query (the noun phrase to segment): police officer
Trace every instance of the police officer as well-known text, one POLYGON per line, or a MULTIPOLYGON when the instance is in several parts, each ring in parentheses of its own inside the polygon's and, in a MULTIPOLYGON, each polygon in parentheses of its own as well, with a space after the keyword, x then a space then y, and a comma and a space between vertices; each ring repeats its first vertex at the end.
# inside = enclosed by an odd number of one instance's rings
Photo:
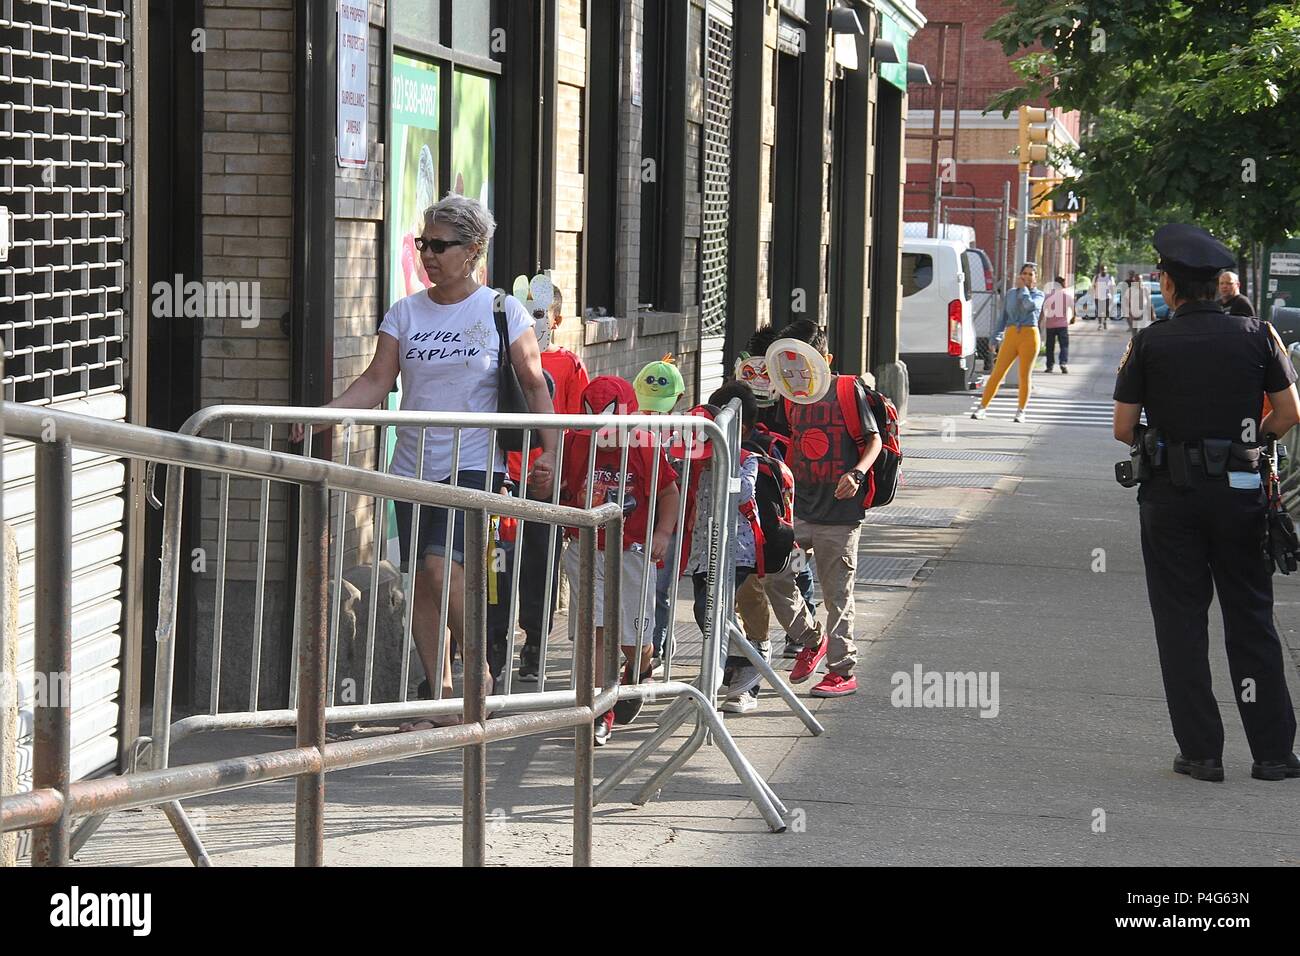
POLYGON ((1255 318, 1228 315, 1218 303, 1216 275, 1235 261, 1227 248, 1199 227, 1171 223, 1155 232, 1161 291, 1172 312, 1132 337, 1120 363, 1114 395, 1114 436, 1129 445, 1139 432, 1140 413, 1146 411, 1152 474, 1138 489, 1142 551, 1168 708, 1179 751, 1173 770, 1200 780, 1223 781, 1223 728, 1210 679, 1207 612, 1216 587, 1223 616, 1227 655, 1237 705, 1253 755, 1252 778, 1271 780, 1300 777, 1300 760, 1293 751, 1297 724, 1285 678, 1281 642, 1273 624, 1272 566, 1263 551, 1267 505, 1258 470, 1260 439, 1267 434, 1283 435, 1300 420, 1295 372, 1272 325, 1255 318), (1264 393, 1270 397, 1274 409, 1260 422, 1264 393))

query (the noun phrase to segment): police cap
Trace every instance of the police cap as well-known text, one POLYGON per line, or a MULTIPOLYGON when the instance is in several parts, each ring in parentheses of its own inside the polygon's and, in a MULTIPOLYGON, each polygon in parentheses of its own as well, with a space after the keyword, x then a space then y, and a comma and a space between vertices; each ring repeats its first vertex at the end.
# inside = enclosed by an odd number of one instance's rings
POLYGON ((1156 231, 1153 238, 1153 244, 1160 257, 1159 268, 1163 271, 1173 271, 1193 279, 1211 279, 1224 269, 1232 268, 1237 261, 1230 250, 1206 231, 1196 226, 1187 224, 1167 224, 1156 231))

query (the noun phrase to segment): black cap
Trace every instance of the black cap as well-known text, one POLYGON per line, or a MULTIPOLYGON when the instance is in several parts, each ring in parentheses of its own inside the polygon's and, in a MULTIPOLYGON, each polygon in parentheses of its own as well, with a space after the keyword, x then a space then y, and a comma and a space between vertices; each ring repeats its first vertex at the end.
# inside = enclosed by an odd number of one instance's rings
POLYGON ((1206 231, 1196 226, 1187 224, 1167 224, 1156 231, 1153 238, 1153 244, 1160 257, 1158 267, 1162 270, 1173 270, 1194 279, 1212 279, 1221 271, 1235 266, 1236 260, 1230 250, 1206 231))

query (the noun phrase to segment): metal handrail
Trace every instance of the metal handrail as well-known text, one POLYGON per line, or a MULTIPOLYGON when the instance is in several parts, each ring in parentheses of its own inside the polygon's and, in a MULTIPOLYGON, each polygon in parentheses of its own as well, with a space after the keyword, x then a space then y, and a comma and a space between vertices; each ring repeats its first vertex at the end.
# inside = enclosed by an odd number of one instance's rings
POLYGON ((3 407, 7 436, 38 442, 52 425, 54 435, 67 438, 79 447, 181 467, 196 467, 238 476, 300 484, 327 483, 330 488, 356 494, 409 500, 424 505, 463 510, 483 510, 517 519, 562 524, 577 528, 599 528, 608 520, 609 509, 594 511, 505 496, 475 489, 443 485, 292 454, 259 449, 56 410, 5 401, 3 407))
MULTIPOLYGON (((6 401, 2 406, 6 434, 36 443, 37 532, 36 581, 37 669, 68 672, 71 666, 71 455, 73 444, 114 455, 302 485, 302 627, 298 671, 297 746, 290 749, 76 783, 70 780, 71 706, 68 700, 39 708, 35 730, 32 791, 0 798, 0 830, 35 828, 33 864, 62 865, 69 863, 72 817, 161 803, 184 840, 189 829, 177 800, 292 777, 296 779, 295 861, 302 866, 323 863, 324 772, 459 747, 465 751, 463 802, 463 860, 470 865, 484 862, 486 742, 575 727, 574 863, 590 863, 593 787, 591 722, 618 699, 616 686, 595 695, 593 657, 595 634, 594 589, 597 531, 621 537, 622 513, 616 504, 580 509, 386 475, 324 461, 236 445, 6 401), (330 487, 467 511, 465 546, 467 553, 485 553, 488 512, 578 528, 583 575, 578 588, 574 705, 487 721, 482 679, 486 674, 482 562, 468 562, 466 592, 480 596, 466 605, 464 724, 381 739, 326 743, 325 679, 328 637, 327 540, 328 495, 330 487)), ((622 611, 617 599, 606 603, 604 628, 617 635, 622 611)))

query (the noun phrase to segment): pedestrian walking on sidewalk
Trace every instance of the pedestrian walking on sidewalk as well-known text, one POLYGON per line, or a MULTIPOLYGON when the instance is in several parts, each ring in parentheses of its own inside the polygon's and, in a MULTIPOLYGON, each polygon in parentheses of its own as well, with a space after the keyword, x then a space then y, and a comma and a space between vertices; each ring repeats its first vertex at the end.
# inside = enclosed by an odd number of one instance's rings
POLYGON ((1059 363, 1062 374, 1068 374, 1069 348, 1069 326, 1075 322, 1073 297, 1065 286, 1065 279, 1061 276, 1055 276, 1055 287, 1045 297, 1042 310, 1043 325, 1046 336, 1046 372, 1051 373, 1056 362, 1056 352, 1059 345, 1059 363))
POLYGON ((1115 287, 1115 278, 1108 274, 1107 267, 1102 263, 1093 279, 1090 290, 1096 315, 1099 323, 1099 329, 1104 330, 1108 329, 1108 321, 1112 316, 1115 287))
MULTIPOLYGON (((747 342, 745 352, 738 358, 735 370, 736 379, 749 386, 758 404, 757 421, 746 442, 748 449, 787 462, 790 450, 790 426, 785 414, 783 399, 773 390, 766 366, 765 357, 770 346, 781 336, 775 325, 768 324, 758 329, 747 342)), ((749 639, 756 644, 769 641, 771 610, 766 592, 759 578, 753 575, 738 591, 736 598, 737 614, 749 639)), ((811 566, 805 562, 795 573, 796 583, 804 599, 808 614, 815 619, 817 608, 814 592, 814 581, 811 566)), ((787 658, 796 658, 802 646, 787 633, 782 654, 787 658)))
POLYGON ((983 419, 989 406, 1014 362, 1019 361, 1018 407, 1013 420, 1018 423, 1025 421, 1025 409, 1031 393, 1032 370, 1041 346, 1041 340, 1038 328, 1045 298, 1043 291, 1036 287, 1037 271, 1035 263, 1027 262, 1022 266, 1016 281, 1016 287, 1008 296, 992 339, 998 345, 994 369, 984 388, 980 405, 970 416, 974 419, 983 419))
MULTIPOLYGON (((394 302, 380 325, 375 355, 364 373, 325 408, 375 408, 389 395, 401 374, 403 410, 473 413, 498 411, 500 362, 511 362, 532 413, 552 413, 553 407, 541 364, 533 318, 515 297, 505 296, 502 307, 508 352, 501 354, 495 291, 479 284, 473 276, 486 255, 496 225, 490 210, 474 199, 451 193, 425 211, 423 232, 415 242, 432 286, 394 302)), ((464 513, 435 507, 420 508, 411 632, 428 680, 432 683, 436 671, 444 562, 451 561, 447 628, 462 647, 464 595, 464 513), (448 522, 453 529, 450 555, 445 552, 448 522)), ((458 473, 451 474, 455 434, 453 428, 399 427, 390 473, 469 488, 493 490, 506 484, 505 462, 500 448, 490 445, 487 429, 461 429, 458 473)), ((558 431, 540 429, 542 452, 530 472, 530 490, 538 496, 550 496, 558 431)), ((409 554, 414 529, 411 504, 394 503, 404 561, 409 554)), ((452 693, 450 654, 445 654, 441 681, 445 697, 452 693)), ((303 429, 295 425, 291 440, 301 441, 303 429)), ((422 729, 432 724, 421 720, 405 729, 422 729)))
POLYGON ((1121 360, 1114 392, 1114 436, 1120 441, 1144 449, 1138 494, 1142 554, 1168 708, 1178 748, 1173 770, 1199 780, 1222 781, 1224 733, 1208 662, 1208 608, 1216 589, 1221 607, 1232 688, 1254 760, 1251 776, 1268 781, 1300 776, 1300 761, 1294 753, 1296 720, 1286 682, 1283 648, 1273 622, 1272 562, 1263 551, 1268 505, 1259 470, 1259 436, 1284 434, 1300 421, 1295 372, 1272 325, 1254 318, 1227 315, 1217 301, 1216 273, 1233 262, 1230 251, 1201 228, 1172 224, 1158 229, 1153 242, 1160 257, 1161 291, 1174 312, 1133 336, 1121 360), (1273 409, 1260 420, 1265 393, 1273 409), (1145 408, 1147 425, 1138 424, 1145 408))
MULTIPOLYGON (((865 512, 875 488, 868 476, 884 445, 861 378, 853 377, 852 402, 841 407, 839 381, 846 376, 832 376, 830 387, 821 400, 805 404, 786 401, 786 414, 791 426, 791 456, 788 463, 795 479, 794 534, 802 550, 813 552, 826 611, 826 625, 821 640, 787 631, 790 639, 804 644, 790 673, 790 682, 798 684, 810 679, 825 659, 829 674, 810 691, 814 697, 842 697, 856 692, 856 650, 853 633, 858 546, 865 512)), ((783 328, 780 336, 806 342, 830 364, 826 332, 809 319, 799 319, 783 328)), ((795 600, 793 611, 802 609, 802 600, 795 600)))
POLYGON ((1129 276, 1122 285, 1120 296, 1120 309, 1131 335, 1145 326, 1148 319, 1153 317, 1151 297, 1144 282, 1139 279, 1136 271, 1130 271, 1129 276))

